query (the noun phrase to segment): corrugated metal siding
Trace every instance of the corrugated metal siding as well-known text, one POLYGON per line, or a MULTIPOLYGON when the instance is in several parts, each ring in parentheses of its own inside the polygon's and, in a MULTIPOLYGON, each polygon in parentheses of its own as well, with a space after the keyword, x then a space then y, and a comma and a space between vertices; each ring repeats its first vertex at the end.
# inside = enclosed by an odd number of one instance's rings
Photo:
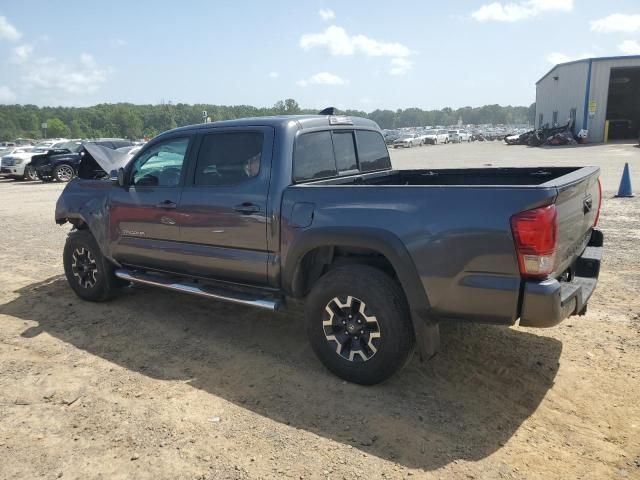
MULTIPOLYGON (((544 123, 551 124, 554 111, 558 111, 558 123, 563 125, 569 117, 571 108, 577 108, 576 132, 583 127, 584 108, 589 61, 588 59, 581 62, 559 65, 537 84, 536 93, 536 128, 538 124, 539 113, 544 114, 544 123), (553 79, 554 75, 559 77, 557 81, 553 79)), ((593 118, 588 118, 589 141, 597 143, 604 141, 604 129, 606 117, 610 72, 611 68, 640 67, 640 60, 637 56, 629 59, 621 58, 604 60, 593 59, 591 76, 590 91, 588 102, 596 101, 596 112, 593 118)))
POLYGON ((590 142, 600 142, 604 141, 604 130, 606 117, 610 75, 611 68, 632 67, 640 67, 640 59, 636 58, 630 59, 600 60, 594 60, 592 69, 591 82, 589 101, 596 101, 596 112, 593 118, 589 118, 589 138, 590 142))
POLYGON ((586 89, 586 83, 588 67, 588 62, 582 62, 557 66, 553 72, 538 83, 536 90, 536 127, 539 127, 539 114, 542 113, 544 117, 543 122, 551 125, 554 111, 558 111, 558 124, 565 124, 569 117, 572 108, 577 108, 576 131, 582 129, 582 114, 586 89), (553 79, 557 76, 558 80, 553 79))

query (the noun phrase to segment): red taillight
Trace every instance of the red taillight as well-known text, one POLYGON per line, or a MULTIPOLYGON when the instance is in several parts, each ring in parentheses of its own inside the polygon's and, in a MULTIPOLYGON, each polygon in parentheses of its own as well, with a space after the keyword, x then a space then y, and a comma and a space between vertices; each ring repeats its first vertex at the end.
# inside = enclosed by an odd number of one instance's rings
POLYGON ((526 277, 541 278, 548 276, 553 270, 555 265, 555 256, 557 244, 557 213, 555 205, 548 206, 522 212, 515 215, 511 218, 511 226, 515 243, 521 275, 526 277))
POLYGON ((602 201, 602 189, 600 180, 598 177, 598 207, 593 227, 594 228, 597 226, 599 219, 602 201))

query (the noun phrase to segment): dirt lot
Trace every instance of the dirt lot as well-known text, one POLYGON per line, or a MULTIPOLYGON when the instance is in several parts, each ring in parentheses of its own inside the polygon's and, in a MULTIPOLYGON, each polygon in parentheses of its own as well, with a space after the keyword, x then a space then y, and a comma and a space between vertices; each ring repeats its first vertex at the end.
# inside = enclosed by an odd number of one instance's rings
POLYGON ((73 295, 62 276, 61 252, 68 227, 56 227, 51 216, 61 185, 0 181, 0 478, 211 478, 474 478, 557 479, 580 478, 640 478, 640 199, 613 199, 625 160, 631 163, 635 188, 640 188, 640 149, 619 145, 544 150, 490 144, 428 146, 392 153, 395 167, 601 164, 605 194, 601 224, 606 236, 606 255, 600 283, 585 317, 576 317, 548 330, 472 325, 444 325, 442 352, 425 365, 414 359, 406 370, 383 385, 367 388, 344 383, 327 372, 313 356, 296 312, 271 315, 244 308, 141 287, 130 288, 110 304, 86 304, 73 295))

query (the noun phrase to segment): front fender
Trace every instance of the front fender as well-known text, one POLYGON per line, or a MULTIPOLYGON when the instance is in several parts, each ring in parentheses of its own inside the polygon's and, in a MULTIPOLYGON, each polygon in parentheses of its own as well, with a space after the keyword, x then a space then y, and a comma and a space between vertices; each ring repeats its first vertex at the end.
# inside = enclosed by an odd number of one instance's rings
POLYGON ((88 228, 96 240, 102 252, 106 257, 111 259, 109 243, 109 203, 111 183, 103 180, 86 180, 74 178, 65 188, 58 199, 55 211, 55 222, 60 225, 69 222, 79 228, 88 228))

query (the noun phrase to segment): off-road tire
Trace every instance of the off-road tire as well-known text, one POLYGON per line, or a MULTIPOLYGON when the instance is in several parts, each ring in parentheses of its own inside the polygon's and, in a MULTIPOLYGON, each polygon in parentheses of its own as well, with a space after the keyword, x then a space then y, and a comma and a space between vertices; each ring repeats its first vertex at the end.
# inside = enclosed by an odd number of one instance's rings
MULTIPOLYGON (((413 353, 415 341, 408 304, 405 296, 399 284, 383 271, 366 265, 345 265, 331 270, 316 282, 306 300, 305 311, 308 338, 314 351, 322 363, 334 374, 350 382, 367 385, 376 384, 385 380, 404 367, 413 353), (338 340, 328 340, 327 335, 327 328, 323 323, 331 318, 326 309, 337 298, 347 301, 349 296, 365 305, 364 311, 368 319, 375 318, 380 336, 376 340, 376 351, 366 361, 357 354, 351 361, 337 352, 338 340)), ((336 315, 336 323, 341 323, 340 317, 336 315)), ((344 335, 348 334, 345 326, 344 335)), ((341 354, 346 350, 341 347, 341 354)))
POLYGON ((63 261, 66 278, 70 286, 79 297, 86 301, 100 302, 112 299, 121 283, 114 273, 114 267, 102 254, 95 239, 89 230, 73 230, 67 237, 63 253, 63 261), (87 258, 94 267, 96 272, 92 274, 87 282, 80 269, 79 261, 80 257, 87 258))

